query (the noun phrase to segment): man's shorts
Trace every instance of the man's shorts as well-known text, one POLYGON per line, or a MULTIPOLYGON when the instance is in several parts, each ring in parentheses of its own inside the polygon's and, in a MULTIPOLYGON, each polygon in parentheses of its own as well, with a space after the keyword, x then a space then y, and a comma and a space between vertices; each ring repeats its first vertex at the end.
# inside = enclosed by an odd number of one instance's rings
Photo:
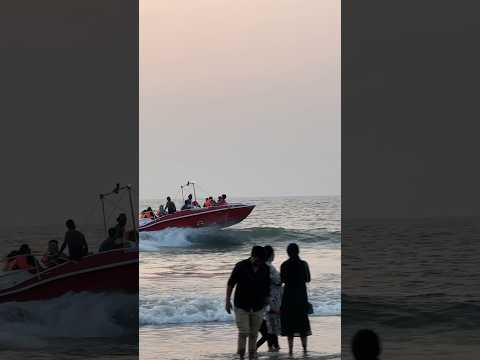
POLYGON ((251 311, 247 311, 236 307, 234 309, 236 323, 240 334, 247 335, 256 336, 258 333, 262 323, 264 315, 265 314, 264 309, 255 312, 251 311))

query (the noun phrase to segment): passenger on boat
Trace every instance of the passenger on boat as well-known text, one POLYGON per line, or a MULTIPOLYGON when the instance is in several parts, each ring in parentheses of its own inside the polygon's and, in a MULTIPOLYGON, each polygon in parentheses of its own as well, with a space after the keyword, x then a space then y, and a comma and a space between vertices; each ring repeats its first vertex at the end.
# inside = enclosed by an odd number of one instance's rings
POLYGON ((31 253, 30 247, 26 244, 23 244, 18 251, 12 251, 8 256, 10 260, 7 263, 6 270, 33 269, 36 267, 40 268, 39 264, 31 253))
POLYGON ((211 203, 210 198, 207 197, 206 199, 205 197, 205 201, 203 206, 204 208, 208 208, 211 207, 211 203))
POLYGON ((158 210, 157 212, 157 216, 160 217, 166 215, 167 213, 163 205, 160 205, 158 210))
POLYGON ((224 205, 228 205, 228 201, 227 203, 226 199, 227 198, 226 194, 222 194, 222 200, 224 205))
POLYGON ((15 270, 16 262, 16 257, 19 251, 15 250, 13 251, 12 251, 7 255, 5 264, 3 269, 4 271, 15 270))
POLYGON ((115 241, 115 236, 117 232, 117 228, 113 227, 108 230, 108 235, 107 239, 104 240, 100 246, 99 251, 100 252, 112 250, 118 248, 118 246, 115 241))
POLYGON ((212 196, 209 197, 211 204, 211 206, 216 206, 217 204, 217 203, 213 198, 212 196))
POLYGON ((143 213, 143 218, 152 219, 156 216, 155 215, 151 207, 148 207, 143 213))
POLYGON ((61 253, 60 254, 59 248, 58 241, 54 239, 48 242, 48 247, 47 251, 43 257, 42 258, 42 263, 47 267, 51 267, 62 263, 68 261, 68 258, 61 253))
POLYGON ((187 199, 185 201, 185 205, 189 207, 186 208, 190 209, 192 206, 192 201, 193 197, 192 194, 189 194, 187 199))
POLYGON ((127 223, 127 217, 125 213, 120 213, 116 220, 118 222, 117 223, 114 228, 115 230, 115 236, 114 234, 115 241, 119 242, 123 242, 125 235, 125 227, 127 223))
POLYGON ((74 221, 70 219, 66 221, 67 233, 66 231, 64 241, 60 249, 60 253, 63 253, 64 249, 68 246, 69 254, 69 258, 72 260, 80 260, 84 256, 88 255, 88 246, 85 237, 81 232, 77 230, 74 221))
POLYGON ((168 214, 172 214, 176 212, 176 208, 175 204, 171 199, 170 197, 167 197, 167 202, 165 206, 168 212, 168 214))
POLYGON ((184 202, 184 204, 181 209, 182 211, 185 210, 190 209, 192 208, 191 201, 190 203, 188 199, 187 198, 184 202))
POLYGON ((216 205, 221 205, 223 204, 223 200, 222 196, 218 196, 216 205))
POLYGON ((200 205, 197 200, 193 200, 193 197, 191 193, 189 196, 188 194, 188 199, 190 202, 190 208, 200 207, 200 205))

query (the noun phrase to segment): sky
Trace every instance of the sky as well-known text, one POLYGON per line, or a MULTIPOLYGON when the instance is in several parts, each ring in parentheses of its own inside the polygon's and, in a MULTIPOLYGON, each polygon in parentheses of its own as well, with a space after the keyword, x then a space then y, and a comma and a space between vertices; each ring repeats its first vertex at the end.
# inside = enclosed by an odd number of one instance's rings
POLYGON ((204 191, 212 194, 225 193, 233 197, 307 195, 340 195, 340 48, 340 1, 336 0, 222 0, 206 0, 163 2, 155 0, 140 0, 140 139, 140 199, 163 198, 177 193, 180 185, 188 180, 195 180, 204 191))

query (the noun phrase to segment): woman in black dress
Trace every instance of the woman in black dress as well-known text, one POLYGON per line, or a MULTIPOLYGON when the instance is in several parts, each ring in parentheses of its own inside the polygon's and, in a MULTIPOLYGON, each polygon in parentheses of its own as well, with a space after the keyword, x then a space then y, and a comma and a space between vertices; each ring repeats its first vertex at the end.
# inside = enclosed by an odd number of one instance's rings
POLYGON ((306 283, 310 282, 310 271, 307 263, 299 258, 299 248, 297 244, 292 243, 287 246, 287 252, 289 259, 282 263, 280 270, 282 283, 285 283, 282 300, 281 309, 281 334, 288 337, 289 353, 292 354, 293 350, 293 337, 300 337, 304 352, 307 352, 307 336, 312 335, 308 315, 308 301, 306 283))

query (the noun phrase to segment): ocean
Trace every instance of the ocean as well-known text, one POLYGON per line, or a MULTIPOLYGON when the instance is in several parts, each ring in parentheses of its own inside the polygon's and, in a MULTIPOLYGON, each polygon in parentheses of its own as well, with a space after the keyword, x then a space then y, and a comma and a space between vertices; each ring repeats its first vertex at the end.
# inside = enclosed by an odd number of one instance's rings
MULTIPOLYGON (((278 268, 286 258, 286 246, 293 241, 299 245, 301 257, 309 263, 313 279, 309 287, 309 298, 315 309, 311 321, 313 335, 309 339, 309 354, 303 356, 299 342, 295 348, 295 358, 322 359, 340 359, 340 269, 341 241, 340 222, 341 212, 340 197, 281 197, 275 198, 255 198, 230 200, 257 205, 250 216, 242 222, 232 227, 220 230, 208 229, 169 229, 154 233, 140 233, 140 358, 144 360, 163 359, 167 360, 180 359, 196 360, 205 359, 234 359, 236 348, 236 330, 232 316, 225 312, 224 303, 226 282, 235 263, 248 257, 253 245, 272 245, 275 251, 274 265, 278 268)), ((284 359, 287 352, 286 338, 280 338, 281 353, 270 355, 266 351, 266 346, 260 349, 260 358, 284 359)), ((160 200, 140 200, 140 209, 150 206, 157 208, 160 200)))
POLYGON ((383 344, 383 358, 397 360, 443 359, 474 360, 480 349, 479 335, 480 325, 480 283, 478 279, 478 267, 480 256, 480 217, 432 217, 426 218, 392 219, 360 219, 343 222, 342 263, 342 332, 345 360, 351 359, 349 348, 352 334, 360 328, 370 328, 378 333, 383 344))

